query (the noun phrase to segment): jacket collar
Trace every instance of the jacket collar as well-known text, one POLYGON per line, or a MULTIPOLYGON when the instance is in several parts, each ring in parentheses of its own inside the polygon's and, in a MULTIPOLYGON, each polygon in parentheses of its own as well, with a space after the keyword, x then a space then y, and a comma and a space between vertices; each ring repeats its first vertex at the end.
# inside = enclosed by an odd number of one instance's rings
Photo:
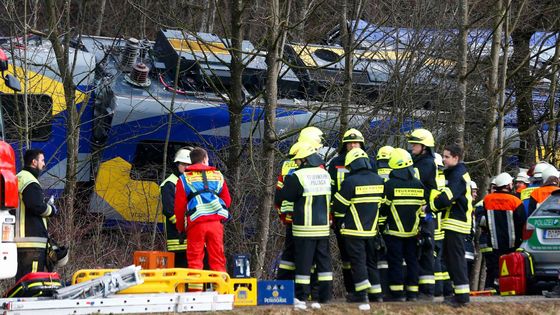
POLYGON ((212 166, 208 166, 201 163, 197 163, 197 164, 190 165, 185 169, 188 171, 201 171, 216 170, 216 168, 212 166))
POLYGON ((27 166, 23 168, 25 170, 29 172, 37 179, 38 179, 41 173, 38 169, 27 166))

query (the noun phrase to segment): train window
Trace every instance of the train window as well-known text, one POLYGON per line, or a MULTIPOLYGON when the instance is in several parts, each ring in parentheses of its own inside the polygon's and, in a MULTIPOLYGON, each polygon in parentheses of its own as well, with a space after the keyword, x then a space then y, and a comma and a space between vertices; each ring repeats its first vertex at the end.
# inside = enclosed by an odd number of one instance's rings
MULTIPOLYGON (((53 103, 51 97, 47 95, 37 94, 30 94, 28 97, 28 117, 27 122, 30 134, 30 140, 35 141, 45 141, 49 139, 52 129, 52 111, 53 103)), ((1 94, 0 99, 2 107, 4 130, 6 139, 11 140, 19 140, 23 139, 26 131, 26 123, 25 112, 24 95, 20 94, 1 94)))
MULTIPOLYGON (((163 169, 162 165, 165 142, 161 141, 146 141, 144 142, 139 142, 136 147, 136 150, 132 165, 130 177, 134 180, 153 181, 159 182, 162 179, 161 176, 163 169)), ((168 142, 167 169, 166 173, 170 174, 174 167, 174 163, 173 162, 175 154, 180 148, 188 146, 194 147, 194 144, 175 142, 168 142)))

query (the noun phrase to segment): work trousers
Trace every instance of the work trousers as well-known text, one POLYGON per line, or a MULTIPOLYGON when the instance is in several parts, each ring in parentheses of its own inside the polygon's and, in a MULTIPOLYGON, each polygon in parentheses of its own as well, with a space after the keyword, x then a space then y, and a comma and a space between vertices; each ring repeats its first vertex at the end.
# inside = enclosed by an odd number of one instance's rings
POLYGON ((16 276, 16 281, 18 281, 24 276, 29 273, 34 272, 44 272, 46 265, 46 244, 44 248, 17 248, 17 258, 18 266, 16 276))
POLYGON ((465 239, 466 235, 464 234, 449 230, 445 230, 445 237, 443 241, 443 259, 447 267, 454 288, 455 302, 460 303, 465 303, 469 302, 470 288, 467 267, 467 262, 465 256, 465 239))
POLYGON ((297 299, 301 301, 306 301, 310 294, 311 274, 311 269, 314 261, 316 264, 316 269, 318 277, 318 302, 323 303, 327 302, 331 299, 332 283, 332 268, 329 241, 328 237, 322 238, 316 238, 294 237, 295 249, 295 263, 296 267, 295 278, 295 294, 297 299))
POLYGON ((294 238, 292 234, 292 228, 291 224, 286 225, 286 230, 283 249, 279 264, 277 276, 277 280, 294 280, 295 272, 295 247, 294 238))
POLYGON ((420 236, 424 241, 420 252, 419 263, 419 284, 420 292, 427 295, 432 296, 434 295, 435 280, 434 271, 434 238, 435 222, 434 218, 429 220, 422 220, 420 224, 421 228, 420 236))
POLYGON ((189 268, 202 270, 204 266, 205 244, 208 256, 208 263, 211 270, 217 271, 226 272, 226 262, 223 243, 223 224, 219 221, 207 221, 198 223, 196 222, 190 224, 187 228, 187 242, 188 246, 187 255, 187 259, 189 268))
POLYGON ((403 238, 390 235, 384 235, 385 242, 387 247, 388 275, 389 287, 392 298, 401 298, 405 296, 404 285, 406 282, 407 297, 412 298, 417 297, 418 293, 419 269, 417 254, 417 241, 416 237, 403 238), (403 258, 406 263, 406 281, 404 278, 403 258))
POLYGON ((364 238, 345 236, 345 242, 347 251, 351 264, 352 278, 354 282, 354 288, 356 292, 367 291, 368 294, 381 296, 382 292, 377 267, 377 260, 375 246, 373 237, 364 238))
MULTIPOLYGON (((351 262, 345 244, 345 237, 341 235, 340 230, 336 229, 334 231, 336 237, 337 243, 339 250, 342 263, 342 268, 343 282, 347 293, 354 292, 354 282, 352 278, 351 262)), ((341 220, 340 218, 335 220, 341 220)))
POLYGON ((435 243, 434 272, 435 280, 435 290, 434 292, 435 296, 445 296, 445 297, 453 295, 453 290, 449 274, 446 267, 445 263, 442 259, 443 245, 443 240, 436 240, 435 243))

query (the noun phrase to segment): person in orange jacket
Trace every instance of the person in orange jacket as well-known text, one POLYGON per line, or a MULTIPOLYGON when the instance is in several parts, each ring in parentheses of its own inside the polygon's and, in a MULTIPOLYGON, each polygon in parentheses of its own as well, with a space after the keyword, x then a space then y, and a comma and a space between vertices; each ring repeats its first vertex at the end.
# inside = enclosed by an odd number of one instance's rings
POLYGON ((496 192, 488 194, 484 199, 484 216, 480 224, 488 233, 492 249, 485 257, 487 260, 487 277, 486 286, 489 288, 497 288, 496 280, 498 276, 498 264, 500 256, 506 254, 513 252, 521 244, 521 232, 525 217, 524 207, 522 201, 514 195, 513 188, 513 179, 509 174, 504 172, 495 177, 495 182, 497 187, 496 192))
POLYGON ((176 225, 179 232, 186 232, 187 242, 189 247, 187 253, 188 267, 194 269, 203 269, 204 249, 206 245, 208 255, 208 262, 211 270, 226 272, 226 262, 223 244, 223 223, 230 218, 229 208, 231 203, 231 199, 226 182, 221 172, 214 167, 210 166, 207 152, 201 148, 194 148, 190 154, 192 165, 188 166, 184 174, 180 176, 176 186, 176 193, 174 210, 176 218, 176 225))
POLYGON ((530 216, 538 206, 548 198, 552 192, 559 189, 559 179, 560 175, 557 169, 554 166, 550 165, 542 171, 542 175, 543 185, 536 189, 531 192, 529 201, 528 214, 530 216))

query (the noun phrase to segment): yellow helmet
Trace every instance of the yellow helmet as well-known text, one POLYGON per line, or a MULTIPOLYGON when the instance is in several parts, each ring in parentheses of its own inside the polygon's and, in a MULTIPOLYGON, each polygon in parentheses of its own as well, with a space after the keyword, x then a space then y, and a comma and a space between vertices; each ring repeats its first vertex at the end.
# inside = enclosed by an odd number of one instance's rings
POLYGON ((353 149, 349 151, 346 155, 345 160, 345 166, 347 166, 349 165, 356 160, 361 158, 365 158, 369 160, 369 158, 366 152, 360 148, 353 148, 353 149))
POLYGON ((433 136, 431 132, 425 129, 417 129, 413 131, 408 135, 407 135, 409 144, 410 143, 415 143, 424 145, 428 147, 433 147, 435 146, 435 142, 433 136))
POLYGON ((391 155, 394 150, 395 149, 391 146, 382 146, 378 151, 376 157, 377 160, 386 160, 390 159, 391 155))
POLYGON ((313 144, 306 142, 302 142, 299 148, 295 154, 291 159, 291 160, 304 159, 308 157, 317 152, 317 150, 313 145, 313 144))
POLYGON ((323 139, 323 133, 319 128, 312 126, 310 126, 302 129, 298 137, 298 142, 306 142, 314 144, 315 148, 319 149, 322 145, 323 139))
POLYGON ((313 146, 314 144, 307 141, 298 141, 291 146, 289 150, 289 156, 295 156, 299 150, 303 147, 307 145, 311 145, 313 146))
POLYGON ((364 138, 362 134, 359 130, 353 128, 348 130, 344 133, 344 135, 342 141, 342 143, 353 142, 359 142, 364 143, 364 138))
POLYGON ((392 169, 400 169, 408 167, 413 165, 413 161, 411 156, 410 153, 405 150, 400 148, 396 148, 392 153, 388 163, 389 165, 392 169))

